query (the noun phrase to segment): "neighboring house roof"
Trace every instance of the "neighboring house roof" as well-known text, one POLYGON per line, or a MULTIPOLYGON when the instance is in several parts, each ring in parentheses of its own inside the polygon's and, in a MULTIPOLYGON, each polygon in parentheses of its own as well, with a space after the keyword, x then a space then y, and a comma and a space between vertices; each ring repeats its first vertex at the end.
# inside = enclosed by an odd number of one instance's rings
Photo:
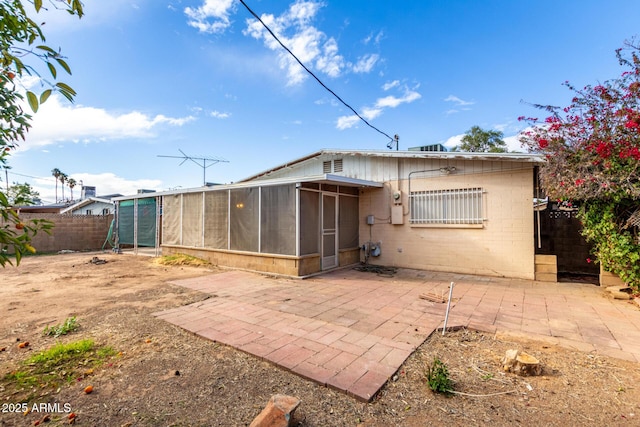
POLYGON ((66 208, 67 209, 62 209, 60 213, 65 213, 72 212, 90 204, 97 203, 102 203, 112 205, 114 204, 112 200, 104 198, 94 197, 90 197, 82 200, 66 208))
POLYGON ((60 211, 68 206, 68 204, 62 203, 56 203, 58 204, 38 205, 28 205, 18 206, 14 207, 20 212, 25 213, 59 213, 60 211))
POLYGON ((383 150, 353 150, 323 149, 321 150, 248 177, 239 181, 240 182, 252 181, 269 175, 282 169, 289 168, 295 165, 314 158, 318 158, 324 156, 350 156, 373 157, 420 159, 464 160, 505 161, 533 163, 544 163, 544 157, 538 154, 520 153, 496 153, 462 152, 397 151, 383 150))
POLYGON ((106 199, 110 201, 112 199, 116 197, 120 197, 123 196, 122 194, 118 193, 113 193, 115 194, 110 194, 106 195, 96 196, 96 198, 101 199, 106 199))

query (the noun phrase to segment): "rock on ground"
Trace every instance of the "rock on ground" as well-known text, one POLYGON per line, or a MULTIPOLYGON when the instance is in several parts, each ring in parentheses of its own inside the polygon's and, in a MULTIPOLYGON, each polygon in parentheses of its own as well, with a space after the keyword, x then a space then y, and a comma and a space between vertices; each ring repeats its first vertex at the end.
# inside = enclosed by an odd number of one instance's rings
POLYGON ((294 412, 300 403, 300 399, 290 396, 277 394, 271 397, 271 398, 261 413, 254 419, 250 425, 250 427, 289 427, 289 424, 294 412))

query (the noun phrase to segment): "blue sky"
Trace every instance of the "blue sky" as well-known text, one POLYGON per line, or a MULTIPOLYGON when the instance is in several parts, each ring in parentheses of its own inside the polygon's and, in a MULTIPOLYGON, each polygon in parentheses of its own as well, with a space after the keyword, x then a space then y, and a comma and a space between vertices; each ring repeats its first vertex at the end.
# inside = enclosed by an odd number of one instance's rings
MULTIPOLYGON (((63 79, 79 93, 74 104, 53 96, 34 117, 32 131, 10 159, 9 182, 29 182, 47 202, 54 202, 55 183, 50 171, 56 167, 75 179, 96 187, 98 194, 134 194, 138 188, 161 190, 202 186, 202 169, 195 164, 157 155, 180 155, 179 150, 196 157, 216 157, 228 160, 207 168, 208 182, 230 183, 323 148, 386 150, 387 138, 359 121, 288 56, 256 22, 238 0, 84 0, 86 16, 79 20, 57 11, 41 15, 48 44, 63 49, 74 74, 63 79)), ((640 32, 640 3, 636 0, 495 1, 419 0, 400 2, 365 0, 283 1, 275 0, 245 1, 321 80, 383 133, 400 136, 400 149, 437 143, 453 146, 472 125, 503 131, 512 149, 519 149, 517 134, 524 126, 516 117, 540 114, 522 101, 567 106, 572 95, 562 84, 566 79, 579 87, 616 77, 622 72, 613 51, 640 32)))

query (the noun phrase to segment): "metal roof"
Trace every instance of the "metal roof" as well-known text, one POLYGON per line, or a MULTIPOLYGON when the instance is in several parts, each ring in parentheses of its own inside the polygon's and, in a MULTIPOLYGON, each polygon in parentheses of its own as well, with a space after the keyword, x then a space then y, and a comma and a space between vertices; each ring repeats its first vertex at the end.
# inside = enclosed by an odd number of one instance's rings
POLYGON ((60 213, 66 213, 82 207, 96 202, 100 203, 109 204, 113 205, 115 203, 110 199, 103 198, 97 197, 89 197, 82 200, 74 204, 69 206, 61 211, 60 213))
POLYGON ((420 159, 474 160, 487 161, 504 161, 526 163, 544 163, 543 155, 524 153, 491 153, 457 152, 400 151, 380 150, 355 150, 323 149, 243 179, 235 183, 190 188, 186 189, 137 194, 129 196, 115 197, 111 200, 117 201, 137 199, 161 196, 209 191, 218 191, 227 189, 289 184, 307 182, 318 182, 357 187, 383 187, 382 183, 330 174, 319 175, 257 180, 259 178, 281 169, 290 167, 308 160, 325 156, 351 156, 420 159))
POLYGON ((372 157, 415 159, 475 160, 486 161, 501 161, 531 163, 544 163, 544 157, 538 154, 524 153, 501 153, 457 152, 419 151, 362 150, 321 149, 321 150, 261 172, 241 180, 238 182, 244 182, 251 181, 282 169, 287 168, 311 159, 323 156, 349 156, 372 157))
POLYGON ((383 183, 378 182, 347 177, 331 174, 321 174, 321 175, 298 177, 291 177, 275 179, 268 179, 257 181, 249 181, 219 185, 198 187, 178 190, 150 193, 138 194, 113 198, 114 201, 119 201, 146 198, 191 193, 214 191, 221 191, 230 189, 280 185, 311 182, 323 183, 344 186, 364 188, 370 187, 379 188, 383 187, 383 183))

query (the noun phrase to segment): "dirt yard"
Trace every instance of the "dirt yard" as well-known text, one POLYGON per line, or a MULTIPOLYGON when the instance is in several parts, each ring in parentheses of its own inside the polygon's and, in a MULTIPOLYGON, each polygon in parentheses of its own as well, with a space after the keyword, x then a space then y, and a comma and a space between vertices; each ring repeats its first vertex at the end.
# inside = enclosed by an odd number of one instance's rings
POLYGON ((26 258, 18 268, 10 267, 0 270, 0 410, 0 426, 36 426, 49 417, 48 425, 67 425, 69 412, 76 414, 75 426, 248 426, 273 394, 289 394, 302 399, 291 426, 337 426, 512 425, 583 426, 640 425, 640 365, 631 362, 559 348, 538 341, 519 342, 467 330, 432 335, 407 361, 371 403, 363 403, 334 390, 320 386, 242 352, 206 340, 152 317, 151 313, 205 299, 206 295, 166 283, 172 280, 217 273, 208 267, 166 266, 154 263, 151 258, 105 253, 79 253, 26 258), (88 338, 115 351, 103 364, 57 386, 17 387, 10 375, 24 366, 24 360, 60 342, 65 343, 88 338), (503 372, 500 361, 507 349, 521 349, 540 359, 544 367, 543 376, 526 378, 503 372), (425 382, 425 372, 436 356, 447 365, 456 393, 448 397, 433 393, 425 382), (80 328, 58 338, 43 335, 44 327, 60 324, 75 315, 80 328), (43 411, 11 412, 25 404, 31 409, 34 403, 50 403, 43 411), (94 255, 108 262, 101 264, 90 263, 94 255), (82 392, 88 384, 94 387, 91 395, 82 392))

